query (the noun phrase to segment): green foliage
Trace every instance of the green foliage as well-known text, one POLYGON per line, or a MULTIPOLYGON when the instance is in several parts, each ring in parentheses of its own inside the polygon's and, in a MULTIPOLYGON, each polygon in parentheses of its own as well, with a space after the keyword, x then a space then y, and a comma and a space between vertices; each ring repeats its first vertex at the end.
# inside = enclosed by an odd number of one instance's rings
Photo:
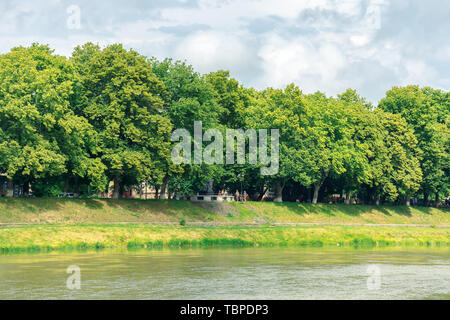
MULTIPOLYGON (((194 129, 194 121, 201 121, 204 130, 211 128, 220 128, 221 125, 219 120, 225 109, 219 105, 216 99, 216 92, 213 87, 206 78, 193 70, 193 68, 185 63, 177 61, 175 62, 170 59, 159 61, 154 58, 150 60, 154 72, 162 81, 167 89, 167 93, 164 97, 164 106, 162 114, 169 119, 172 124, 174 129, 187 129, 193 137, 194 129)), ((213 179, 216 172, 218 172, 218 168, 207 164, 189 166, 175 165, 168 158, 164 164, 164 176, 163 187, 184 194, 189 194, 200 190, 208 180, 213 179)))
POLYGON ((277 201, 303 199, 318 202, 333 194, 345 194, 348 200, 353 196, 368 202, 384 201, 398 203, 421 194, 427 202, 430 195, 438 200, 449 195, 450 185, 449 175, 450 169, 450 93, 427 87, 410 86, 391 88, 376 108, 351 88, 333 98, 322 93, 305 94, 293 83, 282 89, 268 88, 260 91, 244 87, 226 71, 221 70, 202 75, 185 62, 147 58, 118 44, 102 47, 89 43, 75 48, 70 59, 57 55, 47 46, 35 44, 27 48, 18 47, 0 56, 0 174, 16 184, 31 185, 36 196, 52 196, 69 191, 75 194, 106 191, 110 182, 114 180, 114 194, 117 198, 124 190, 144 181, 160 190, 163 198, 168 191, 183 194, 197 193, 208 181, 213 180, 217 189, 225 189, 231 192, 241 188, 258 200, 268 190, 273 190, 277 201), (224 134, 227 128, 254 129, 280 129, 280 160, 278 174, 270 176, 260 175, 260 164, 218 165, 175 165, 171 159, 171 134, 174 129, 186 129, 193 134, 194 121, 201 121, 204 129, 217 128, 224 134))
POLYGON ((33 194, 38 197, 55 197, 59 195, 63 192, 62 182, 61 179, 54 179, 48 178, 46 179, 39 179, 33 183, 33 194))
POLYGON ((225 125, 229 128, 243 128, 245 125, 245 111, 248 107, 250 103, 250 90, 246 89, 236 80, 230 77, 229 71, 219 70, 220 71, 210 73, 206 75, 207 82, 212 85, 216 93, 216 98, 218 105, 222 108, 222 112, 220 120, 220 123, 225 125))
POLYGON ((132 50, 126 50, 120 45, 110 45, 103 49, 88 42, 85 46, 75 48, 72 60, 78 72, 80 80, 79 84, 81 89, 74 108, 79 114, 87 119, 94 129, 99 141, 98 151, 101 161, 105 165, 108 178, 116 182, 131 185, 142 181, 151 175, 160 180, 164 173, 161 169, 161 163, 167 162, 167 158, 170 154, 169 132, 173 129, 169 119, 161 114, 164 103, 162 97, 166 91, 164 83, 158 79, 152 71, 151 64, 142 56, 132 50))
POLYGON ((430 195, 435 195, 438 199, 441 192, 443 196, 447 196, 449 191, 449 183, 450 161, 449 155, 450 143, 450 124, 449 120, 450 108, 450 93, 430 88, 420 88, 417 86, 408 86, 406 87, 395 87, 386 93, 386 97, 380 102, 380 108, 386 111, 401 115, 405 119, 412 130, 417 140, 417 148, 416 153, 420 161, 420 166, 423 173, 423 181, 420 187, 426 198, 430 195))
POLYGON ((68 138, 66 124, 80 121, 71 111, 69 105, 69 99, 72 89, 73 71, 69 62, 63 57, 53 55, 52 51, 46 46, 34 44, 28 48, 19 47, 6 54, 0 56, 0 171, 7 174, 10 179, 17 179, 21 177, 31 180, 38 178, 61 175, 67 171, 68 155, 63 153, 61 141, 68 138))

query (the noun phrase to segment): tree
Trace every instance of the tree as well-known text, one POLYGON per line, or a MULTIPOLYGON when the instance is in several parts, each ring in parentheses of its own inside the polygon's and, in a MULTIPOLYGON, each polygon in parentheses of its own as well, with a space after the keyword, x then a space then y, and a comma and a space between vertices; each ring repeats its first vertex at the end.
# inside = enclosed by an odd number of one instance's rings
POLYGON ((166 89, 164 85, 152 71, 152 67, 145 57, 132 50, 126 50, 120 45, 116 44, 108 46, 103 49, 91 43, 87 43, 83 46, 75 48, 72 59, 80 78, 80 90, 82 94, 74 108, 80 116, 86 117, 95 130, 100 141, 99 155, 102 162, 106 165, 108 178, 114 182, 113 198, 117 198, 123 193, 125 185, 134 185, 150 176, 162 176, 161 164, 170 155, 170 134, 172 127, 169 119, 162 114, 166 89))
MULTIPOLYGON (((216 97, 216 93, 212 85, 207 81, 205 77, 195 72, 192 67, 183 62, 167 59, 160 61, 154 58, 150 60, 153 68, 153 71, 164 84, 167 89, 167 93, 164 97, 163 109, 163 115, 169 118, 172 124, 174 129, 186 129, 193 137, 195 121, 202 122, 202 127, 206 130, 212 128, 223 129, 219 121, 224 110, 217 102, 216 97)), ((200 186, 202 186, 219 172, 218 168, 207 164, 181 165, 174 165, 171 159, 167 158, 164 164, 164 170, 163 178, 161 182, 161 198, 167 198, 166 191, 169 184, 176 190, 185 193, 198 191, 200 186), (181 181, 179 175, 183 173, 181 181)))
POLYGON ((224 125, 228 128, 243 128, 245 125, 245 110, 249 107, 251 91, 249 89, 245 89, 238 81, 230 77, 229 71, 220 70, 215 72, 212 72, 206 75, 206 80, 213 88, 215 90, 217 102, 221 109, 221 114, 220 123, 224 125))
POLYGON ((93 178, 102 176, 103 167, 97 164, 96 160, 89 157, 89 152, 96 148, 91 128, 85 119, 74 114, 70 107, 70 98, 73 92, 74 80, 74 70, 70 62, 64 57, 54 55, 48 46, 34 44, 27 48, 21 47, 15 48, 9 53, 0 56, 0 170, 6 173, 9 179, 13 179, 26 185, 26 191, 31 182, 52 177, 58 177, 70 171, 82 177, 87 176, 93 178), (89 166, 85 161, 92 161, 89 166))
POLYGON ((299 149, 301 135, 303 130, 300 125, 300 118, 304 111, 304 98, 302 93, 299 88, 292 84, 287 86, 284 90, 269 88, 260 93, 255 93, 252 101, 246 111, 246 128, 251 128, 256 130, 263 129, 269 130, 274 129, 279 129, 279 169, 277 174, 260 177, 267 184, 274 186, 276 195, 274 201, 283 202, 282 195, 287 181, 292 178, 301 177, 302 173, 298 160, 301 155, 302 150, 299 149))
POLYGON ((416 155, 419 157, 421 167, 423 174, 423 180, 420 189, 427 203, 429 194, 435 194, 438 201, 440 191, 448 191, 449 155, 449 122, 447 121, 450 110, 450 101, 448 93, 428 88, 421 89, 417 86, 408 86, 406 87, 394 87, 386 93, 386 97, 380 101, 379 107, 383 110, 401 115, 407 121, 409 126, 413 131, 418 142, 416 155))
POLYGON ((416 151, 417 141, 412 130, 408 127, 406 122, 401 116, 388 113, 384 113, 382 121, 382 127, 384 130, 384 139, 387 150, 389 150, 389 170, 384 174, 388 178, 386 191, 393 202, 397 195, 403 196, 408 206, 411 197, 419 189, 422 178, 422 171, 420 167, 419 159, 416 156, 416 151))
POLYGON ((347 171, 346 164, 349 164, 361 156, 354 150, 352 138, 354 128, 349 120, 348 111, 345 101, 341 101, 331 98, 327 98, 324 94, 317 92, 306 97, 306 107, 307 111, 305 119, 303 123, 304 132, 299 149, 301 150, 300 163, 302 175, 298 181, 304 185, 313 187, 313 197, 312 202, 317 204, 320 189, 324 182, 330 175, 339 176, 347 171))
POLYGON ((336 177, 345 191, 345 203, 350 204, 350 197, 352 192, 360 190, 362 185, 369 183, 370 179, 370 168, 369 159, 373 154, 370 149, 374 142, 371 135, 367 135, 368 131, 371 133, 372 123, 372 105, 363 98, 357 94, 356 90, 348 89, 342 94, 338 96, 338 100, 344 113, 346 120, 347 131, 349 142, 344 160, 344 164, 345 172, 336 177))

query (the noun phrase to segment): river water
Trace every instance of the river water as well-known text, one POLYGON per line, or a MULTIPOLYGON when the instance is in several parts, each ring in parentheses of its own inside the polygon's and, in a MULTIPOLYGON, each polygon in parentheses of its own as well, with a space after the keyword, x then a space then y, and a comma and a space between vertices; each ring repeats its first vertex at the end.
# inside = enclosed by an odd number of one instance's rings
POLYGON ((302 248, 268 248, 222 249, 201 249, 118 251, 79 252, 24 255, 0 255, 0 299, 450 299, 450 248, 398 249, 302 248))

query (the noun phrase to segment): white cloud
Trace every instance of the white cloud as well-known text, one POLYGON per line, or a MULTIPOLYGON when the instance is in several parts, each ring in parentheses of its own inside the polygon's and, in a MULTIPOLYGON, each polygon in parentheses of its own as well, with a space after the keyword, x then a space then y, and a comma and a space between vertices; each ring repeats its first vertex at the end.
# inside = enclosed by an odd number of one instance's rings
POLYGON ((446 45, 436 50, 435 55, 436 59, 437 59, 443 62, 450 62, 450 45, 446 45))
POLYGON ((413 84, 417 84, 422 86, 426 86, 431 85, 437 74, 435 70, 424 62, 419 60, 409 60, 405 62, 406 75, 403 77, 402 83, 404 85, 413 84))
POLYGON ((341 14, 352 16, 356 15, 360 13, 362 9, 362 4, 360 0, 341 0, 339 1, 335 1, 331 7, 331 9, 333 9, 337 12, 341 14))
POLYGON ((245 68, 249 61, 249 50, 241 40, 237 37, 217 32, 200 31, 182 40, 175 50, 175 56, 179 59, 183 60, 185 59, 196 67, 201 72, 208 72, 220 69, 237 70, 240 68, 245 68))
POLYGON ((361 47, 364 46, 370 42, 370 37, 366 35, 354 35, 350 37, 350 39, 353 45, 357 47, 361 47))
POLYGON ((316 44, 308 39, 301 37, 287 40, 282 38, 277 35, 270 35, 261 49, 259 54, 263 61, 264 77, 261 84, 267 86, 283 87, 289 83, 294 82, 298 84, 308 92, 313 92, 320 89, 329 92, 335 92, 343 87, 343 83, 338 78, 339 71, 345 66, 346 58, 337 45, 328 43, 316 44))
POLYGON ((301 12, 306 9, 321 8, 323 9, 331 6, 334 0, 280 0, 276 1, 270 0, 252 0, 244 1, 240 0, 222 1, 199 1, 199 8, 168 8, 161 10, 161 15, 164 20, 175 22, 182 24, 189 24, 193 22, 203 24, 207 24, 217 29, 228 30, 234 30, 239 29, 246 20, 261 18, 271 15, 286 19, 296 19, 301 12))

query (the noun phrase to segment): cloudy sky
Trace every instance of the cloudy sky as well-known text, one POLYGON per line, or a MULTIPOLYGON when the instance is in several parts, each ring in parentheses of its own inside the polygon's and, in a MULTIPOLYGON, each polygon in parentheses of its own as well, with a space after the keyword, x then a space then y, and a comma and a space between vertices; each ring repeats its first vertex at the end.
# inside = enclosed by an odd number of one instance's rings
POLYGON ((37 42, 48 44, 59 54, 70 55, 74 46, 90 41, 104 45, 118 42, 147 56, 168 57, 187 61, 202 73, 223 69, 230 70, 233 76, 245 85, 261 89, 268 86, 280 88, 293 81, 307 93, 320 90, 332 96, 349 88, 357 89, 359 93, 375 103, 394 85, 416 84, 450 90, 450 1, 444 0, 201 0, 67 0, 0 0, 0 53, 8 52, 12 47, 37 42))

